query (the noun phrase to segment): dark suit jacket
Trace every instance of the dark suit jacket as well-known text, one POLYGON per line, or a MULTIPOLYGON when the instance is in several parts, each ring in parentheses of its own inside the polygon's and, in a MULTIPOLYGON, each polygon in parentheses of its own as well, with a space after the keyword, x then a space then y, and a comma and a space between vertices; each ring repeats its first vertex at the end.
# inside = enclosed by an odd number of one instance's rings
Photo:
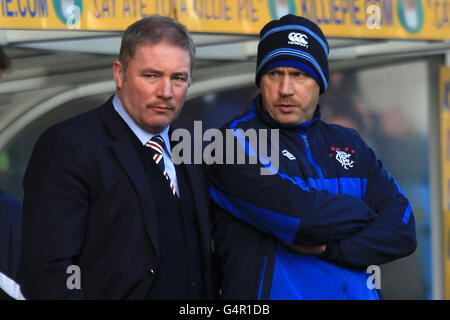
MULTIPOLYGON (((152 192, 153 182, 148 181, 127 127, 114 110, 111 99, 99 108, 58 124, 44 132, 36 144, 24 178, 24 210, 22 252, 20 268, 20 282, 25 298, 46 298, 144 299, 158 271, 159 246, 154 197, 152 192), (69 277, 74 276, 76 272, 66 273, 69 265, 79 265, 81 273, 81 289, 68 290, 66 283, 69 277)), ((184 165, 193 192, 202 252, 206 298, 212 298, 211 243, 210 235, 209 202, 206 180, 200 165, 184 165)))
MULTIPOLYGON (((7 194, 0 190, 0 272, 13 281, 17 281, 17 275, 20 252, 20 245, 22 221, 22 204, 21 200, 8 194, 7 194)), ((0 288, 0 300, 9 299, 13 299, 0 288)))

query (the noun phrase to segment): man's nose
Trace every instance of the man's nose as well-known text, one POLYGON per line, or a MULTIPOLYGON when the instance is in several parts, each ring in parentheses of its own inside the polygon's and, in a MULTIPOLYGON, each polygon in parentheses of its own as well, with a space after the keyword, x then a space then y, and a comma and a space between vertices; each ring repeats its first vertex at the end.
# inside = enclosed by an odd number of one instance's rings
POLYGON ((157 94, 159 98, 167 100, 172 98, 173 96, 173 90, 172 83, 171 79, 167 78, 162 78, 159 83, 158 89, 157 90, 157 94))
POLYGON ((289 96, 293 94, 294 93, 292 80, 288 75, 287 77, 286 75, 282 77, 279 84, 279 94, 282 96, 289 96))

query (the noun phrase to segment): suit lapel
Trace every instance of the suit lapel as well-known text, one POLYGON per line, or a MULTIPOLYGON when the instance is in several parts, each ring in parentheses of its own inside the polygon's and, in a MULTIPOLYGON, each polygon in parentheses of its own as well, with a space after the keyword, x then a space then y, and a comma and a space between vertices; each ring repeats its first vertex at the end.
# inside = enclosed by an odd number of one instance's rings
POLYGON ((115 113, 111 98, 108 102, 103 105, 100 110, 100 114, 107 130, 113 138, 111 145, 114 154, 135 186, 136 191, 142 208, 141 212, 148 235, 154 246, 157 256, 159 256, 159 238, 157 226, 155 202, 150 187, 149 182, 145 179, 146 175, 133 144, 127 131, 126 126, 115 113))

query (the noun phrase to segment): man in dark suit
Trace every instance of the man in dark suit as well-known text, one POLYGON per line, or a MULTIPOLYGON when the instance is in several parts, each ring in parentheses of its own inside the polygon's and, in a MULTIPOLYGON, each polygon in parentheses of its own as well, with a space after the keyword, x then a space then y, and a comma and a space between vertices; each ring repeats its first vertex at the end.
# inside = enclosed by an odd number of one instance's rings
POLYGON ((192 40, 185 27, 166 17, 152 16, 134 23, 124 33, 118 61, 114 63, 113 70, 117 93, 99 108, 63 122, 49 129, 40 137, 31 156, 24 179, 24 214, 20 281, 25 298, 56 299, 201 299, 213 297, 209 205, 205 180, 201 166, 186 164, 176 165, 171 161, 170 124, 180 113, 190 83, 195 50, 192 40))

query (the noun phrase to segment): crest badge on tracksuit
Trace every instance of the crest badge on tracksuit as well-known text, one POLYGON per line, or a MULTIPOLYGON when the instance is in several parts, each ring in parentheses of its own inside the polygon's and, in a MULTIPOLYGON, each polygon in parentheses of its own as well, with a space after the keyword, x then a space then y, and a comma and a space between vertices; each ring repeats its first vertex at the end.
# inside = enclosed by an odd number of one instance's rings
POLYGON ((353 168, 355 161, 351 158, 352 156, 355 152, 355 150, 351 149, 348 147, 341 148, 337 147, 331 147, 331 152, 329 155, 330 157, 334 157, 342 166, 345 170, 350 170, 348 169, 353 168))

